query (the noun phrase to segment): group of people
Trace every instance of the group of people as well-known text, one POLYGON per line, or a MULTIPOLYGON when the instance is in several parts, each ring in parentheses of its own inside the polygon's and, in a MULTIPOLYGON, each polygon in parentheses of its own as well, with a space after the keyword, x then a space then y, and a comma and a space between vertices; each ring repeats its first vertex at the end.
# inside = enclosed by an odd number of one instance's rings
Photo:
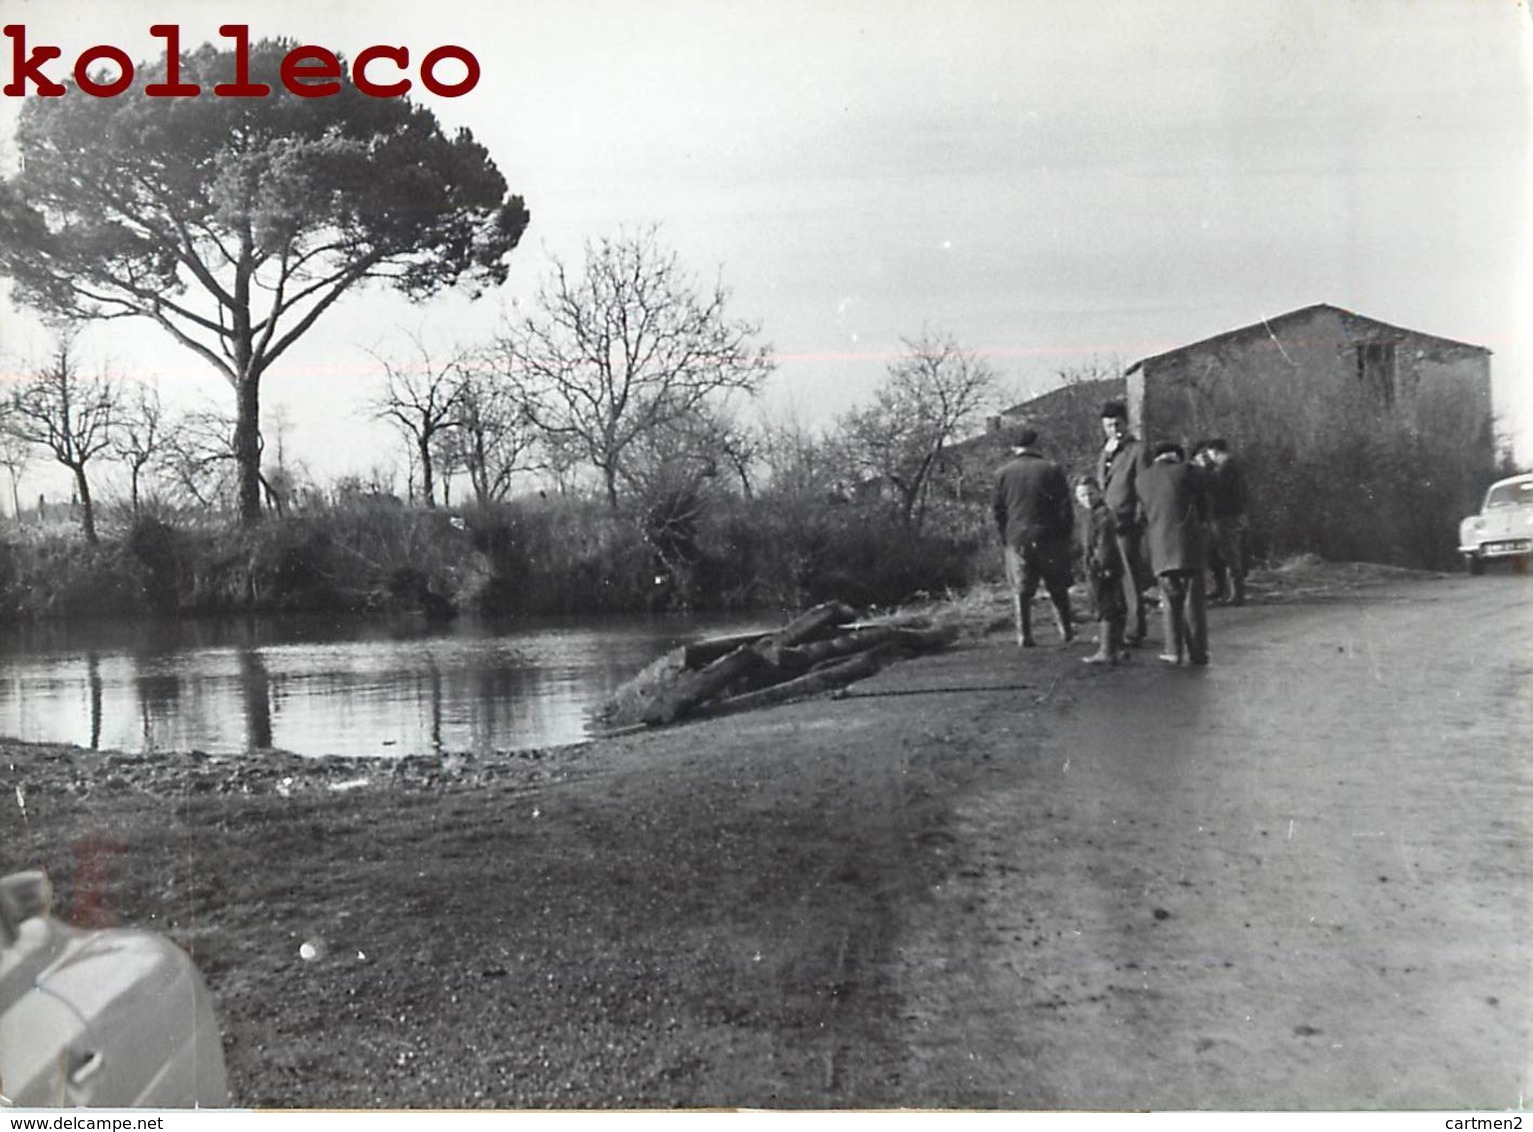
POLYGON ((1080 476, 1072 489, 1062 469, 1037 449, 1037 431, 1025 428, 1017 434, 1013 457, 999 470, 991 500, 1003 546, 1006 572, 1012 595, 1018 646, 1034 647, 1031 606, 1040 584, 1048 595, 1061 641, 1070 642, 1075 636, 1070 603, 1074 541, 1077 529, 1092 608, 1100 629, 1097 651, 1084 659, 1086 663, 1116 665, 1146 638, 1148 591, 1159 585, 1164 628, 1163 662, 1206 666, 1209 660, 1206 614, 1207 600, 1244 604, 1246 571, 1246 491, 1241 473, 1222 437, 1199 441, 1190 454, 1177 442, 1160 442, 1147 454, 1141 441, 1130 432, 1126 403, 1114 399, 1101 408, 1104 442, 1093 473, 1080 476), (1211 573, 1215 588, 1211 596, 1204 589, 1211 573), (1084 519, 1076 523, 1077 505, 1084 519))

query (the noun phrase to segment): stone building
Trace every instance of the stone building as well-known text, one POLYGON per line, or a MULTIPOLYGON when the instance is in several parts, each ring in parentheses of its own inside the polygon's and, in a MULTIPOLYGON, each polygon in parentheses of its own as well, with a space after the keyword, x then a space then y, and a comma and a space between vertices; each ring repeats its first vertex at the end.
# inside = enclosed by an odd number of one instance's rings
POLYGON ((1253 530, 1258 546, 1276 555, 1309 550, 1331 558, 1435 567, 1453 561, 1457 520, 1473 506, 1495 473, 1496 454, 1488 348, 1395 326, 1326 304, 1309 306, 1137 361, 1124 374, 1132 427, 1150 443, 1223 436, 1245 464, 1252 497, 1253 530))
POLYGON ((1487 467, 1495 461, 1491 397, 1490 349, 1395 326, 1326 304, 1315 304, 1134 362, 1125 373, 1132 426, 1149 440, 1187 440, 1206 435, 1250 435, 1279 431, 1298 439, 1318 439, 1359 415, 1382 415, 1425 430, 1445 430, 1473 438, 1487 467))

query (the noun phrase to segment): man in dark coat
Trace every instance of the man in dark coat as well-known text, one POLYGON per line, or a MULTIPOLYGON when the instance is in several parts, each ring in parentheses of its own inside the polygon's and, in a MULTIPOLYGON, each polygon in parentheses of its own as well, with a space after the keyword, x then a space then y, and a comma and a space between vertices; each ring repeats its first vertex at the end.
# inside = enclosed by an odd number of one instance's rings
POLYGON ((1208 496, 1212 550, 1217 552, 1218 562, 1213 566, 1214 600, 1239 606, 1245 603, 1247 566, 1244 542, 1248 525, 1246 485, 1240 467, 1230 454, 1227 443, 1222 437, 1207 441, 1208 467, 1208 496))
MULTIPOLYGON (((1215 601, 1217 593, 1221 592, 1226 582, 1227 572, 1224 561, 1220 553, 1218 542, 1213 533, 1211 516, 1206 541, 1206 571, 1213 584, 1206 596, 1209 602, 1215 601)), ((1192 444, 1189 450, 1189 462, 1203 475, 1205 496, 1211 496, 1214 465, 1212 453, 1209 447, 1211 440, 1199 439, 1192 444)))
POLYGON ((1144 462, 1141 442, 1129 430, 1127 406, 1122 400, 1112 400, 1102 405, 1101 416, 1105 442, 1097 461, 1096 476, 1106 503, 1114 517, 1120 554, 1124 563, 1123 584, 1127 615, 1127 644, 1138 645, 1146 635, 1146 605, 1142 593, 1155 582, 1143 553, 1143 519, 1137 491, 1137 476, 1144 462))
POLYGON ((1031 603, 1041 581, 1049 595, 1062 642, 1074 639, 1069 596, 1074 518, 1069 487, 1062 469, 1036 451, 1037 433, 1032 428, 1019 431, 1013 457, 999 469, 992 496, 993 516, 1003 544, 1006 572, 1012 594, 1018 646, 1032 648, 1031 603))
POLYGON ((1165 644, 1161 659, 1179 665, 1185 656, 1194 666, 1208 663, 1204 575, 1206 556, 1204 525, 1207 519, 1204 474, 1186 461, 1182 447, 1174 443, 1157 444, 1152 462, 1138 473, 1138 492, 1146 523, 1146 540, 1150 564, 1161 583, 1165 644))

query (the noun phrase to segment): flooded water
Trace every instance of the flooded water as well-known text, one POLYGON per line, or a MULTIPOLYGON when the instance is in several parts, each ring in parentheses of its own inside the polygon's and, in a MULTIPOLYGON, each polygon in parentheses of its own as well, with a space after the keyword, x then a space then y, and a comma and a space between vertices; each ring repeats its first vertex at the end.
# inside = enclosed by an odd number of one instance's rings
POLYGON ((277 747, 307 755, 377 756, 522 749, 579 741, 591 734, 593 711, 612 691, 667 649, 702 636, 772 626, 772 621, 655 617, 581 622, 497 623, 465 618, 440 627, 409 618, 387 622, 309 618, 254 618, 232 621, 26 627, 0 630, 0 736, 137 752, 159 749, 228 753, 277 747))

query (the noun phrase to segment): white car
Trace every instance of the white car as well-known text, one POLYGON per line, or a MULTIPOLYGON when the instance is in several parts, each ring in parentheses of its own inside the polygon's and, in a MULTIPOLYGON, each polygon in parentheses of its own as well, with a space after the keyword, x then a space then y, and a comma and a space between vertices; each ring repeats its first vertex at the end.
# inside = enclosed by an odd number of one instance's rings
POLYGON ((51 890, 44 873, 33 871, 0 878, 0 1106, 52 1108, 73 1106, 180 1108, 228 1106, 227 1077, 219 1028, 202 978, 187 954, 161 935, 133 929, 79 930, 51 918, 51 890))
POLYGON ((1489 488, 1480 513, 1462 520, 1459 531, 1459 551, 1469 574, 1481 574, 1487 561, 1512 560, 1517 567, 1524 567, 1533 548, 1533 472, 1500 480, 1489 488))

